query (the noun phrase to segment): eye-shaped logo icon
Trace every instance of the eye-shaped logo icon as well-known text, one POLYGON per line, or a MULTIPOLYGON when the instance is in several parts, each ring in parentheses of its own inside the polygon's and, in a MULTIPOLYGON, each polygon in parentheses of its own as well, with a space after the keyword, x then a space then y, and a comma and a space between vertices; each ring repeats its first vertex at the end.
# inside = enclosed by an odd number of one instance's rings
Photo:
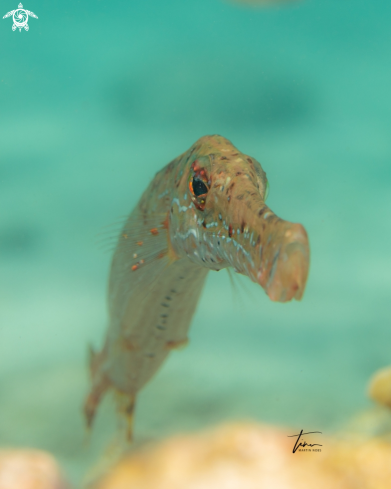
POLYGON ((30 16, 38 19, 38 17, 32 12, 23 8, 23 4, 19 3, 18 8, 14 10, 9 12, 3 16, 3 19, 13 16, 13 21, 12 30, 15 31, 18 27, 20 32, 23 27, 27 31, 29 30, 28 21, 28 17, 30 16))

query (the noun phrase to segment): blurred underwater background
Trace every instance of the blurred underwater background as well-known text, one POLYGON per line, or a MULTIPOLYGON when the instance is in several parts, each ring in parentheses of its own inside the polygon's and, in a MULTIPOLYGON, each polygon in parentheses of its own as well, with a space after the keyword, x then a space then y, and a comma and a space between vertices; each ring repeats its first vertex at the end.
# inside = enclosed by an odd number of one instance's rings
MULTIPOLYGON (((155 0, 124 2, 26 0, 25 6, 39 17, 29 20, 30 31, 11 31, 12 19, 0 21, 0 446, 40 448, 54 454, 72 483, 78 483, 112 435, 116 423, 109 400, 103 405, 88 443, 81 408, 88 384, 87 345, 101 346, 107 322, 106 285, 111 253, 100 248, 99 234, 131 211, 155 173, 205 134, 222 134, 241 151, 259 160, 270 181, 269 207, 281 218, 305 225, 311 245, 310 275, 302 302, 272 303, 261 288, 243 277, 233 291, 227 272, 210 273, 190 331, 190 346, 173 354, 139 396, 135 422, 135 440, 155 440, 187 430, 199 430, 224 421, 245 419, 329 434, 347 424, 356 414, 373 406, 366 393, 370 377, 378 369, 391 363, 390 255, 391 105, 391 2, 384 0, 306 0, 262 8, 220 0, 155 0)), ((2 15, 15 8, 17 0, 5 0, 2 15)))

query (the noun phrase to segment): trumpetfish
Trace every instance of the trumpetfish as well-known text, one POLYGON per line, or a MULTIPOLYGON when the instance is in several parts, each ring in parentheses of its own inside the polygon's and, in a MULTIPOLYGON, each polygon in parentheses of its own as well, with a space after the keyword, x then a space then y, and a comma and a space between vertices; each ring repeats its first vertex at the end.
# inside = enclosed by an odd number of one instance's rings
POLYGON ((268 186, 266 174, 257 160, 240 152, 224 137, 215 135, 202 137, 187 151, 172 161, 157 173, 126 221, 119 235, 112 261, 108 289, 109 326, 103 349, 97 353, 91 351, 90 366, 92 385, 84 407, 87 425, 91 426, 98 405, 103 395, 109 390, 117 392, 118 408, 128 418, 130 434, 136 395, 159 368, 171 350, 186 343, 188 330, 208 272, 230 267, 262 286, 271 300, 283 302, 302 299, 309 268, 309 245, 306 231, 301 224, 285 221, 276 216, 265 203, 268 186))

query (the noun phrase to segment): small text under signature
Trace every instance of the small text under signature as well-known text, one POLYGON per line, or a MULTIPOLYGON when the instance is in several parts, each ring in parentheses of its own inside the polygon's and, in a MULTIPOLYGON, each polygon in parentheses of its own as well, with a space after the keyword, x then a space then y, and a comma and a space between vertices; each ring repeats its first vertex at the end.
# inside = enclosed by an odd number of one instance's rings
POLYGON ((292 453, 295 453, 301 446, 302 448, 306 447, 323 446, 320 444, 316 443, 310 444, 303 440, 301 441, 300 442, 302 435, 307 435, 315 433, 323 433, 318 431, 302 433, 304 432, 303 431, 302 429, 299 434, 292 435, 288 435, 288 437, 297 437, 292 453))

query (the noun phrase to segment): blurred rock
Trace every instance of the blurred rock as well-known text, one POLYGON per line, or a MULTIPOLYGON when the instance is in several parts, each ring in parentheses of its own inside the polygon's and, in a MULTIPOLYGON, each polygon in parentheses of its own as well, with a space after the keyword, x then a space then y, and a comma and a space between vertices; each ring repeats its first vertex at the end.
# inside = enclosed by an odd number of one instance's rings
POLYGON ((376 402, 389 408, 391 408, 391 367, 387 367, 376 372, 372 378, 370 382, 369 389, 369 396, 376 402))
POLYGON ((338 473, 341 478, 343 489, 391 489, 391 444, 381 439, 374 438, 365 441, 361 440, 341 441, 334 443, 330 452, 327 456, 322 464, 325 471, 328 472, 338 473))
POLYGON ((57 464, 53 457, 44 452, 35 450, 0 450, 0 489, 68 489, 69 487, 65 481, 57 464))
POLYGON ((291 453, 296 439, 288 437, 288 431, 254 424, 236 424, 223 426, 206 432, 175 437, 130 454, 121 461, 100 481, 94 485, 92 489, 277 489, 382 489, 391 488, 391 445, 381 440, 358 441, 334 440, 319 434, 323 438, 305 440, 309 443, 322 443, 321 452, 301 452, 291 453))
POLYGON ((345 428, 344 432, 346 432, 351 440, 353 438, 357 439, 366 440, 375 438, 384 440, 389 443, 391 443, 391 412, 389 408, 380 405, 376 405, 370 409, 358 413, 350 419, 345 428))

